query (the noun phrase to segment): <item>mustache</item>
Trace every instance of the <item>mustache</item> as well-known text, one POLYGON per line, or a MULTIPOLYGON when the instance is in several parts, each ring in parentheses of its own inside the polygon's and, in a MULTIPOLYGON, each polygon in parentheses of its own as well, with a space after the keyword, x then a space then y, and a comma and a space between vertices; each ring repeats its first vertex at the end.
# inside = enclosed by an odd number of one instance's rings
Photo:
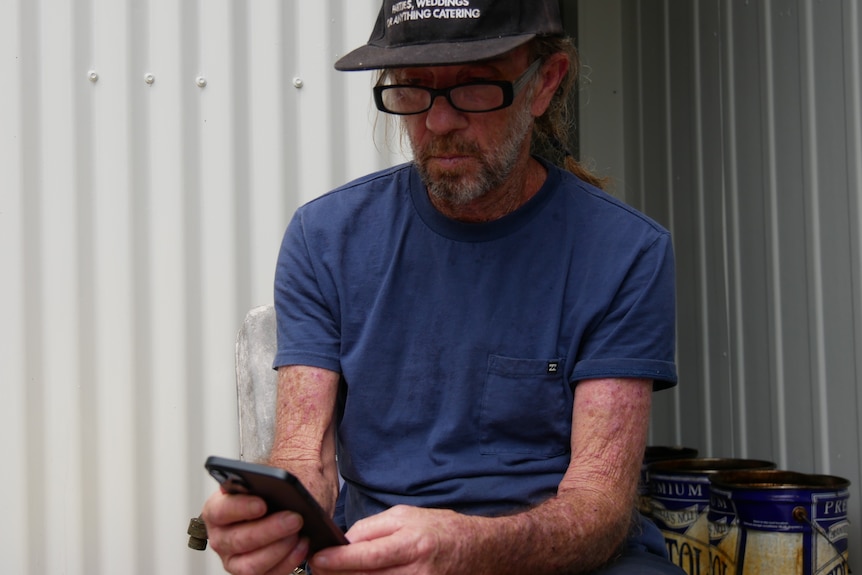
POLYGON ((417 157, 421 160, 426 160, 431 157, 437 156, 456 155, 477 156, 481 151, 479 147, 476 143, 463 140, 462 138, 449 135, 433 139, 421 148, 414 151, 417 157))

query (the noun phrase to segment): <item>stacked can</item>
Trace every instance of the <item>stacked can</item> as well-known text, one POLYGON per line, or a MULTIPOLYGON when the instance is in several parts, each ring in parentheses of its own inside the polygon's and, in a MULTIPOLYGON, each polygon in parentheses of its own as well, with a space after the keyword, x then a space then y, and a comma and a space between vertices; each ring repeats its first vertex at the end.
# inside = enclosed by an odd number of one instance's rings
POLYGON ((648 478, 652 519, 663 532, 669 557, 689 575, 706 575, 711 572, 709 524, 710 494, 710 476, 720 472, 739 470, 774 469, 775 463, 768 461, 749 459, 693 458, 689 459, 661 461, 648 465, 648 478))
POLYGON ((652 509, 652 505, 649 493, 648 471, 651 464, 660 461, 697 458, 698 450, 694 448, 679 446, 646 446, 644 457, 641 468, 640 479, 638 487, 638 508, 640 512, 646 516, 651 516, 652 509))
POLYGON ((848 553, 849 527, 847 512, 849 481, 839 477, 824 475, 813 475, 777 470, 746 470, 717 473, 710 477, 710 510, 708 515, 711 549, 711 575, 760 575, 766 573, 779 573, 783 575, 844 575, 850 573, 848 553))

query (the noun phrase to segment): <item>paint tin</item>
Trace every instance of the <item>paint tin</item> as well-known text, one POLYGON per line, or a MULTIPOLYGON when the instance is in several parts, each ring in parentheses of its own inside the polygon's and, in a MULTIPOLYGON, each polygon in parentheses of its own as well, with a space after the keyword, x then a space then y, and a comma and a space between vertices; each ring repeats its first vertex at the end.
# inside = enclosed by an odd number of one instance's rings
POLYGON ((710 499, 710 476, 723 471, 762 469, 775 469, 775 463, 767 461, 750 459, 695 458, 689 459, 662 461, 650 464, 648 470, 649 491, 652 504, 652 519, 663 532, 670 560, 691 575, 705 575, 709 573, 710 547, 708 514, 710 499))
POLYGON ((709 558, 709 575, 737 575, 736 566, 738 557, 739 529, 732 503, 726 490, 720 489, 711 480, 710 491, 710 501, 708 510, 709 558))
POLYGON ((850 481, 839 477, 826 475, 812 475, 788 471, 768 470, 722 472, 711 476, 712 510, 709 515, 712 539, 714 574, 759 575, 778 572, 784 575, 844 575, 850 572, 848 555, 849 527, 847 512, 850 481))
POLYGON ((659 461, 696 458, 698 454, 698 450, 690 447, 676 446, 647 446, 645 452, 643 462, 641 467, 640 480, 638 487, 638 508, 641 513, 646 516, 650 516, 652 506, 649 494, 648 471, 649 465, 659 461))

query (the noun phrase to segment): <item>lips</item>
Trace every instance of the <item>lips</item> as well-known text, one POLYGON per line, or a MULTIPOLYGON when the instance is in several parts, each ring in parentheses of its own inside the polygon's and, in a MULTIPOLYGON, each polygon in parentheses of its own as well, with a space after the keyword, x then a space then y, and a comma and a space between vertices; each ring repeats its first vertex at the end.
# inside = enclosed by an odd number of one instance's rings
POLYGON ((478 154, 477 150, 469 149, 464 149, 464 145, 457 148, 449 147, 443 148, 430 146, 421 152, 421 159, 427 163, 432 163, 444 167, 457 167, 471 160, 475 160, 478 154))
POLYGON ((445 169, 456 169, 472 159, 472 156, 462 155, 435 155, 428 158, 429 161, 445 169))

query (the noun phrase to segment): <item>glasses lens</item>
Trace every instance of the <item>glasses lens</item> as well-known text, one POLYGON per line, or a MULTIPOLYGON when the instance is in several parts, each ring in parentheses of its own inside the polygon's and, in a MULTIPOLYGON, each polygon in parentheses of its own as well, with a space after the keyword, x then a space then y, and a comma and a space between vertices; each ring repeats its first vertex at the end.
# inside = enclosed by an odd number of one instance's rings
POLYGON ((500 109, 511 105, 514 96, 523 86, 538 67, 539 61, 535 61, 514 83, 501 81, 481 81, 454 86, 449 88, 437 89, 420 86, 400 85, 378 86, 374 88, 375 100, 379 108, 385 112, 405 115, 422 113, 431 108, 434 98, 445 97, 451 106, 462 112, 488 112, 500 109))
POLYGON ((501 107, 504 103, 504 93, 501 86, 492 84, 469 84, 452 88, 449 93, 450 101, 456 109, 468 112, 481 112, 493 110, 501 107))
POLYGON ((381 99, 386 111, 401 114, 407 114, 421 112, 428 108, 430 103, 430 95, 424 88, 418 88, 399 86, 387 87, 381 92, 381 99))

